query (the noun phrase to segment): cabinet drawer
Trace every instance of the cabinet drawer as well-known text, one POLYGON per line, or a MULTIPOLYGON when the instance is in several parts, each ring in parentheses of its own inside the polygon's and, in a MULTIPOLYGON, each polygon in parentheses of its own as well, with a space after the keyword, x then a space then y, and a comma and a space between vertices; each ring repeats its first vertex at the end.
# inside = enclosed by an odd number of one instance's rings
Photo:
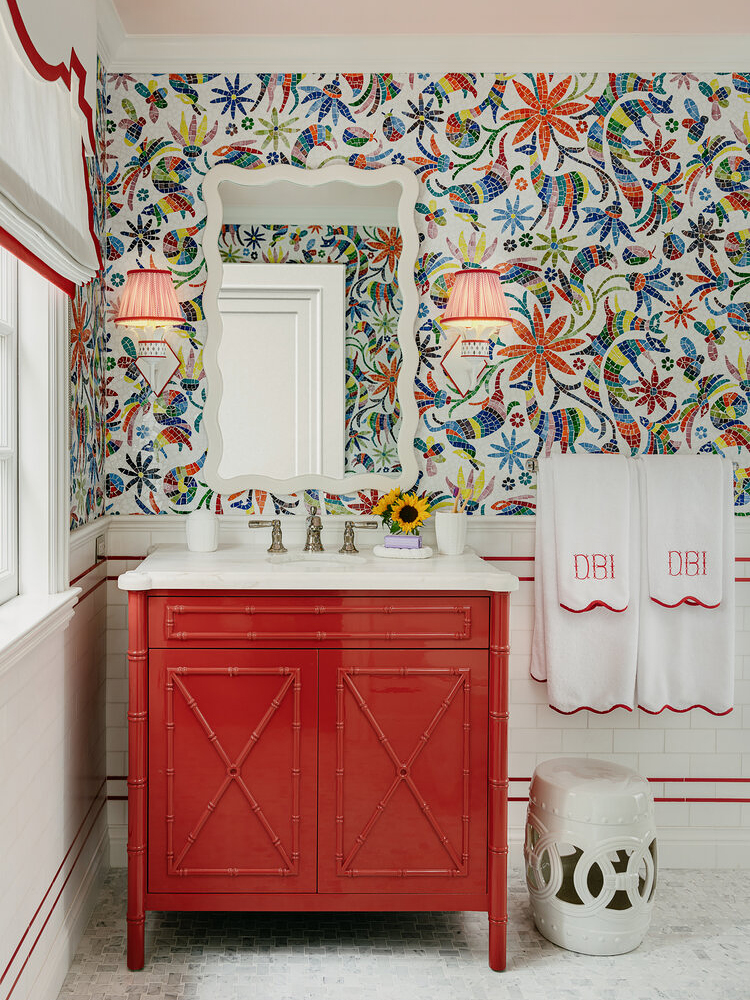
POLYGON ((153 647, 179 648, 288 647, 343 648, 393 645, 402 648, 437 648, 457 645, 463 648, 486 648, 488 639, 489 598, 471 594, 413 593, 403 597, 375 593, 350 596, 328 592, 317 595, 276 593, 272 595, 221 594, 190 591, 169 595, 155 595, 149 598, 149 644, 153 647))

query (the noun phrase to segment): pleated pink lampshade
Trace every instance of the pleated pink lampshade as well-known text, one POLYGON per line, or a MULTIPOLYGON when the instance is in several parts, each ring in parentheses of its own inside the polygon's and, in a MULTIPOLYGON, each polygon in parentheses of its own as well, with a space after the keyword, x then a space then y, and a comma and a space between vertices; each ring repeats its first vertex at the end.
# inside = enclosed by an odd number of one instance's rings
POLYGON ((507 303, 502 288, 501 276, 496 271, 485 269, 468 269, 457 272, 447 305, 441 320, 442 326, 455 326, 465 329, 470 328, 483 332, 495 327, 506 325, 512 322, 507 303))
POLYGON ((185 319, 180 309, 170 271, 161 269, 136 269, 127 271, 127 278, 119 303, 118 313, 114 323, 137 327, 167 326, 185 323, 185 319))

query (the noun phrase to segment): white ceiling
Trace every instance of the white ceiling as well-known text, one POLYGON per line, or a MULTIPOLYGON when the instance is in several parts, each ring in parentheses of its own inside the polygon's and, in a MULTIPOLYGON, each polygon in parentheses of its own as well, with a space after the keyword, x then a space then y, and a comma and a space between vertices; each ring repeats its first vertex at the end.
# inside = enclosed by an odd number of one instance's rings
POLYGON ((599 0, 537 0, 532 6, 510 0, 406 0, 386 6, 354 0, 326 0, 320 4, 305 0, 284 0, 273 2, 254 0, 160 0, 113 0, 125 30, 128 34, 196 35, 359 35, 378 34, 407 35, 561 34, 584 33, 607 34, 725 34, 750 32, 750 3, 746 0, 724 0, 718 5, 699 0, 631 0, 603 3, 599 0))
POLYGON ((692 72, 711 73, 745 68, 750 50, 750 0, 724 0, 719 4, 696 0, 587 0, 537 0, 531 5, 512 0, 406 0, 388 5, 360 0, 278 0, 274 3, 243 0, 97 0, 97 44, 104 66, 111 72, 149 73, 170 72, 391 72, 395 74, 429 72, 437 75, 461 69, 479 73, 518 73, 540 68, 547 72, 692 72))

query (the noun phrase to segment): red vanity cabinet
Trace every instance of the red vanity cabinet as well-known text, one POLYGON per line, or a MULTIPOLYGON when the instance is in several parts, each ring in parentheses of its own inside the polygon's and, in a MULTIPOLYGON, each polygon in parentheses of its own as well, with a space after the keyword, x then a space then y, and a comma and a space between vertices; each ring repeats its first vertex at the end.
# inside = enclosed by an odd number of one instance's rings
POLYGON ((505 968, 507 821, 507 680, 508 594, 483 592, 338 592, 132 590, 129 596, 129 702, 128 966, 134 970, 144 965, 144 923, 146 910, 486 910, 490 920, 490 966, 505 968))

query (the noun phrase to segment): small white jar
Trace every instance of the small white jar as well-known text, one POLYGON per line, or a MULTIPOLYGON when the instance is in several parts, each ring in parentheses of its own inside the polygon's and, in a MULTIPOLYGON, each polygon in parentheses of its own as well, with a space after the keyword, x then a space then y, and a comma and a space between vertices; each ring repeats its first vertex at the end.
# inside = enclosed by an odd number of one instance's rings
POLYGON ((466 512, 436 511, 435 516, 435 526, 437 545, 440 553, 453 556, 462 554, 466 540, 468 518, 466 512))
POLYGON ((219 523, 216 515, 206 508, 200 508, 186 515, 186 538, 188 550, 196 552, 211 552, 216 550, 218 546, 218 539, 219 523))

